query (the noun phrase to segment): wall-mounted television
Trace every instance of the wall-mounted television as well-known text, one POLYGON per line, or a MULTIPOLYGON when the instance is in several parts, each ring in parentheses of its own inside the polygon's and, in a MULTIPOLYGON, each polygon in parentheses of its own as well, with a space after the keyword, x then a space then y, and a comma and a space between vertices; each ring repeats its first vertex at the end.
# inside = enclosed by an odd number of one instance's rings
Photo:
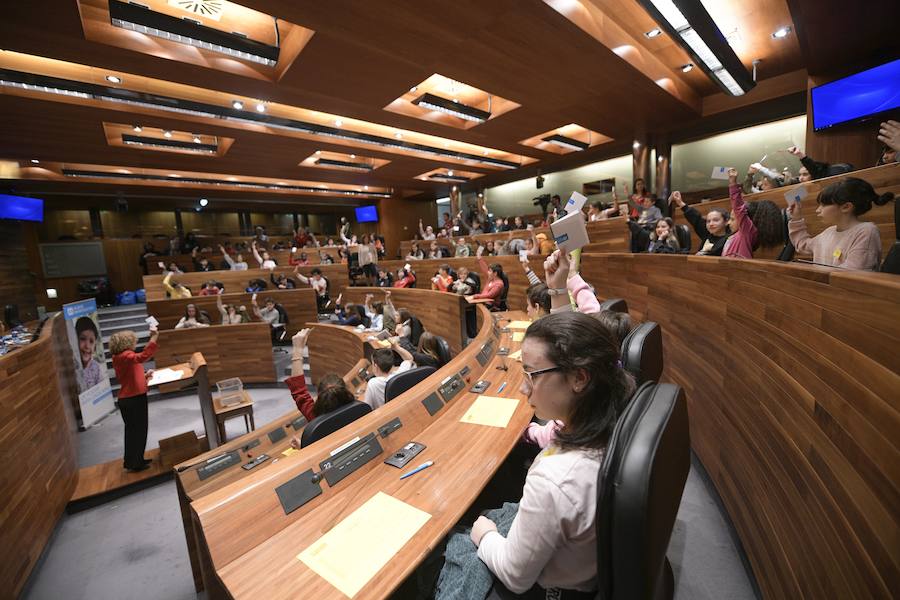
POLYGON ((378 216, 376 206, 372 205, 370 206, 363 206, 355 208, 357 222, 361 223, 372 222, 378 222, 378 216))
POLYGON ((819 131, 837 125, 854 122, 886 113, 900 107, 900 59, 812 88, 811 92, 814 130, 819 131))
POLYGON ((6 219, 43 222, 43 200, 41 199, 0 194, 0 219, 6 219))

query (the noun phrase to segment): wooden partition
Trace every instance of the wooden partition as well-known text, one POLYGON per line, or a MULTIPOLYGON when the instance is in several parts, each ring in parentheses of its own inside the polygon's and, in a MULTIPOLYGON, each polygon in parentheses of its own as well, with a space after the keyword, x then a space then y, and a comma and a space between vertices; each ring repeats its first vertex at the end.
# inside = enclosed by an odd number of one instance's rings
POLYGON ((313 326, 308 341, 310 374, 313 384, 318 384, 322 377, 329 373, 343 374, 349 372, 360 358, 368 357, 371 351, 365 339, 369 334, 357 333, 353 327, 321 323, 307 323, 306 326, 313 326))
MULTIPOLYGON (((505 241, 511 239, 531 239, 532 235, 532 230, 520 229, 504 232, 467 235, 463 232, 455 237, 457 241, 462 236, 473 249, 478 241, 485 245, 488 241, 505 241)), ((427 255, 430 247, 431 241, 419 240, 407 240, 401 242, 400 249, 400 259, 404 259, 409 252, 413 243, 417 243, 422 251, 427 255)), ((439 246, 448 248, 453 251, 450 241, 446 238, 438 238, 435 240, 439 246)), ((533 230, 534 235, 541 233, 551 236, 549 228, 537 228, 533 230)))
MULTIPOLYGON (((219 281, 224 284, 226 293, 237 293, 244 292, 250 280, 259 279, 266 281, 268 289, 259 295, 264 294, 275 289, 270 279, 271 271, 260 269, 252 269, 244 271, 230 271, 190 272, 173 277, 174 280, 190 287, 194 294, 198 293, 202 284, 211 280, 219 281)), ((331 296, 334 298, 350 285, 347 265, 335 264, 337 265, 321 265, 317 267, 300 267, 299 272, 308 277, 313 268, 319 268, 323 275, 330 281, 331 296)), ((148 275, 143 278, 144 287, 146 291, 147 302, 158 300, 166 300, 166 292, 162 285, 163 275, 148 275)), ((294 267, 276 267, 274 274, 283 274, 294 279, 294 267)), ((300 288, 305 287, 302 283, 298 282, 300 288)))
MULTIPOLYGON (((319 252, 330 255, 334 259, 335 263, 339 263, 338 246, 333 247, 303 248, 294 253, 289 250, 267 250, 279 266, 289 267, 292 256, 296 261, 302 251, 306 253, 311 267, 321 264, 319 252)), ((186 272, 194 272, 194 258, 189 252, 184 254, 170 255, 166 254, 147 258, 148 269, 151 274, 158 274, 162 272, 157 263, 162 262, 168 266, 171 262, 175 262, 186 272)), ((198 259, 206 257, 214 267, 218 268, 223 265, 227 266, 222 255, 216 247, 213 252, 198 252, 198 259)), ((245 262, 252 267, 258 265, 252 254, 252 249, 240 252, 245 262)), ((140 257, 140 252, 135 260, 140 257)))
POLYGON ((4 457, 0 481, 0 496, 3 506, 0 516, 0 546, 6 549, 5 558, 0 565, 0 588, 11 597, 18 597, 27 579, 38 560, 77 484, 78 476, 76 425, 73 409, 73 400, 75 376, 71 350, 67 343, 65 323, 60 313, 46 321, 39 337, 30 344, 0 358, 0 454, 4 457))
MULTIPOLYGON (((391 290, 392 301, 396 309, 406 308, 420 320, 426 330, 445 339, 454 354, 460 352, 466 341, 465 324, 465 312, 467 303, 462 297, 455 294, 434 292, 429 289, 413 289, 400 288, 391 290)), ((373 294, 373 301, 384 301, 384 288, 353 287, 346 290, 344 294, 344 302, 363 303, 367 294, 373 294)))
MULTIPOLYGON (((487 265, 497 263, 501 265, 510 282, 510 288, 508 294, 508 307, 512 310, 524 310, 526 302, 526 293, 529 283, 518 257, 508 256, 496 256, 484 258, 487 265)), ((431 260, 421 260, 409 262, 417 277, 417 289, 431 290, 431 279, 442 264, 448 264, 455 270, 463 266, 479 274, 483 290, 486 283, 486 274, 482 271, 477 258, 454 258, 431 260)), ((533 256, 528 260, 531 267, 543 280, 543 262, 545 257, 539 256, 533 256)), ((395 272, 403 267, 407 261, 381 261, 378 266, 395 272)), ((375 292, 376 300, 383 299, 383 293, 375 292)), ((401 305, 395 299, 394 304, 398 309, 401 305)))
POLYGON ((582 272, 600 296, 625 298, 633 316, 662 324, 666 368, 662 379, 684 386, 689 405, 692 446, 710 475, 740 537, 765 598, 891 598, 900 587, 900 357, 900 280, 896 276, 769 261, 637 254, 587 255, 582 257, 582 272))
MULTIPOLYGON (((803 184, 798 184, 743 196, 746 201, 770 200, 783 209, 786 205, 785 192, 800 187, 805 187, 809 195, 802 201, 802 212, 810 235, 816 235, 828 227, 816 215, 816 199, 820 191, 829 185, 848 177, 856 177, 870 182, 878 193, 891 192, 896 194, 900 193, 900 163, 893 164, 856 171, 843 175, 820 179, 803 184)), ((861 216, 861 220, 874 222, 878 226, 882 243, 882 256, 886 254, 897 238, 894 220, 894 207, 893 202, 883 206, 874 206, 871 211, 861 216)), ((691 205, 704 215, 714 208, 730 211, 730 200, 727 198, 714 201, 691 205)), ((756 257, 775 258, 782 248, 766 249, 753 253, 756 257)), ((690 227, 681 210, 676 208, 673 213, 676 224, 686 224, 690 227)), ((699 239, 691 226, 692 253, 696 253, 699 248, 699 239)), ((592 247, 588 250, 602 252, 611 250, 592 247)))
MULTIPOLYGON (((397 470, 382 464, 382 455, 362 466, 333 487, 322 481, 322 494, 286 516, 273 489, 310 469, 320 471, 319 463, 329 457, 332 450, 357 437, 363 437, 398 418, 402 427, 391 432, 375 433, 386 457, 413 439, 418 440, 431 426, 441 420, 456 422, 475 396, 465 390, 484 373, 495 373, 493 356, 498 346, 512 343, 501 336, 485 308, 477 307, 483 314, 483 324, 476 341, 431 377, 428 381, 441 381, 462 371, 461 379, 465 387, 433 416, 421 402, 435 390, 434 385, 419 385, 330 436, 263 470, 195 501, 191 506, 200 548, 204 556, 204 583, 213 598, 218 596, 214 589, 224 583, 232 597, 291 597, 299 589, 308 590, 310 597, 323 597, 318 588, 314 594, 309 581, 289 583, 303 563, 294 559, 298 544, 306 545, 319 536, 310 530, 297 534, 295 527, 326 530, 335 524, 351 505, 368 498, 367 485, 372 482, 371 473, 387 469, 389 479, 396 481, 397 470), (271 541, 292 539, 295 549, 273 562, 271 541), (255 559, 247 560, 261 551, 267 556, 268 567, 261 570, 255 559), (252 515, 253 527, 248 527, 248 515, 252 515), (258 570, 256 576, 244 569, 258 570), (254 586, 265 585, 265 591, 254 586), (246 584, 255 587, 249 592, 246 584)), ((505 454, 518 438, 531 415, 530 407, 522 401, 508 429, 493 428, 481 438, 468 439, 471 451, 505 454)), ((481 459, 461 468, 474 480, 471 485, 455 485, 449 479, 443 489, 476 495, 482 486, 481 477, 490 475, 499 463, 494 457, 487 461, 483 453, 481 459)), ((459 432, 454 436, 432 443, 459 450, 459 432)), ((465 505, 447 496, 445 510, 465 510, 465 505)), ((399 560, 396 568, 405 570, 412 567, 411 560, 399 560)), ((440 462, 448 469, 453 461, 448 457, 440 462)), ((509 390, 517 390, 518 383, 510 380, 509 390)))
POLYGON ((159 333, 159 347, 155 356, 156 363, 163 365, 186 362, 195 352, 200 352, 206 360, 210 385, 214 387, 216 382, 231 377, 239 377, 245 383, 269 383, 277 381, 272 353, 271 328, 267 323, 257 322, 237 325, 219 325, 202 328, 163 330, 159 333))
MULTIPOLYGON (((310 286, 291 290, 269 290, 259 293, 257 301, 260 307, 264 307, 264 300, 270 297, 285 308, 289 318, 288 335, 293 335, 308 322, 317 320, 317 313, 315 292, 310 286)), ((193 304, 208 313, 213 324, 221 324, 221 315, 218 310, 215 296, 199 296, 190 298, 147 301, 147 312, 159 321, 161 330, 172 329, 184 315, 188 304, 193 304)), ((251 301, 252 293, 226 293, 221 296, 223 304, 246 305, 248 314, 252 320, 259 320, 253 313, 251 301)))

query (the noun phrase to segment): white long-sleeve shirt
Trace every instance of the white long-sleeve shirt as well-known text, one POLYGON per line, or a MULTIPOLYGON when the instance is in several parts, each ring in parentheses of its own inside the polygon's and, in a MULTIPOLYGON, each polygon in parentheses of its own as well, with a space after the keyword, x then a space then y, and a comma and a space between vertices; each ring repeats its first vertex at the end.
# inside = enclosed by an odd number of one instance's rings
POLYGON ((368 380, 364 400, 374 411, 385 404, 385 388, 387 382, 392 376, 415 367, 413 361, 403 360, 399 366, 391 371, 390 375, 386 376, 377 376, 368 380))
POLYGON ((594 591, 597 586, 597 566, 595 520, 598 476, 603 452, 587 450, 561 450, 553 444, 537 457, 529 470, 517 514, 506 538, 494 531, 484 534, 478 549, 478 556, 509 590, 515 593, 524 593, 536 583, 545 588, 555 587, 583 591, 594 591))

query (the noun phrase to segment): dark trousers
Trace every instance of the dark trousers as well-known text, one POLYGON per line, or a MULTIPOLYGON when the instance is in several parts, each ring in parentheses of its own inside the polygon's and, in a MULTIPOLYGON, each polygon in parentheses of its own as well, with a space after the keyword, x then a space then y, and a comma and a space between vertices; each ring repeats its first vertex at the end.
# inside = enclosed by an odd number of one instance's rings
POLYGON ((143 465, 148 429, 148 401, 146 393, 136 396, 118 399, 119 409, 125 426, 124 449, 124 468, 138 468, 143 465))

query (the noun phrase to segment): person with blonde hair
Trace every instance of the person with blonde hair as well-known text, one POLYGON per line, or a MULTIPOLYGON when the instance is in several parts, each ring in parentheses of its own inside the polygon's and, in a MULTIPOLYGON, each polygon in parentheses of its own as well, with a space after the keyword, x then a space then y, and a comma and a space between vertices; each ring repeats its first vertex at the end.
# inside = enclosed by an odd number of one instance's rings
POLYGON ((110 337, 109 347, 116 376, 121 386, 118 395, 118 406, 125 426, 124 439, 124 468, 131 472, 146 470, 151 462, 143 457, 147 438, 148 423, 147 380, 152 374, 152 370, 145 373, 142 364, 151 358, 157 350, 158 330, 154 327, 150 327, 150 340, 141 352, 136 352, 137 336, 133 331, 127 330, 116 332, 110 337))

